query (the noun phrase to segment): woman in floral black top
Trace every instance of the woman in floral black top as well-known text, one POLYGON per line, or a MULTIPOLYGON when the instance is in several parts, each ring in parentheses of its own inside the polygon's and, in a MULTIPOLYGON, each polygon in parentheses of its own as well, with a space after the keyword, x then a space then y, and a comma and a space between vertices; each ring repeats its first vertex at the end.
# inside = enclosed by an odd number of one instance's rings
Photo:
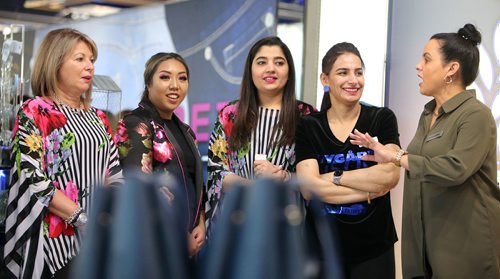
POLYGON ((184 59, 176 53, 157 53, 147 61, 144 76, 145 87, 139 107, 128 114, 118 123, 117 132, 117 139, 121 161, 124 168, 138 167, 143 173, 167 173, 173 176, 176 182, 177 189, 172 189, 172 185, 165 185, 161 190, 169 201, 176 202, 184 215, 182 218, 188 234, 188 255, 196 255, 204 243, 205 235, 204 212, 202 201, 204 196, 201 159, 196 144, 195 134, 188 125, 184 123, 174 114, 174 110, 179 106, 187 94, 189 85, 189 69, 184 59), (174 195, 181 194, 182 198, 174 195))
POLYGON ((247 183, 255 177, 271 177, 281 180, 288 180, 294 170, 295 158, 295 130, 300 116, 316 110, 311 106, 295 99, 295 72, 292 56, 287 46, 277 37, 267 37, 260 40, 253 45, 247 57, 241 86, 240 99, 231 102, 219 112, 209 143, 208 152, 208 201, 206 205, 209 226, 213 223, 220 209, 224 192, 235 183, 247 183))

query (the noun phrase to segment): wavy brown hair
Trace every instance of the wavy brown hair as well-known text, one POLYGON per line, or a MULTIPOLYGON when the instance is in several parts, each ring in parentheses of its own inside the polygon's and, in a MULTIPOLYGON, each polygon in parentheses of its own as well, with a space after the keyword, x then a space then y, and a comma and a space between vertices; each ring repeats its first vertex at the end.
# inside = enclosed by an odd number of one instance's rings
POLYGON ((288 76, 288 80, 284 88, 282 98, 282 105, 280 111, 278 123, 274 128, 273 133, 274 134, 281 130, 281 136, 276 142, 272 143, 272 147, 290 145, 294 143, 295 137, 296 124, 299 119, 299 113, 295 93, 295 71, 293 59, 289 48, 283 43, 279 37, 272 36, 263 38, 256 42, 251 48, 247 57, 243 74, 239 101, 236 118, 233 126, 231 136, 229 140, 231 148, 234 150, 244 147, 249 143, 251 136, 257 125, 258 117, 258 91, 252 79, 252 66, 255 56, 262 46, 276 46, 280 47, 284 54, 289 67, 288 76))
MULTIPOLYGON (((55 94, 58 83, 57 77, 66 56, 70 54, 71 52, 79 42, 85 43, 89 48, 93 55, 94 61, 97 59, 98 53, 96 44, 89 36, 77 30, 69 28, 63 28, 50 31, 45 37, 40 45, 31 76, 31 88, 35 96, 50 97, 55 94)), ((80 97, 85 109, 90 108, 92 87, 91 85, 88 90, 80 97)))

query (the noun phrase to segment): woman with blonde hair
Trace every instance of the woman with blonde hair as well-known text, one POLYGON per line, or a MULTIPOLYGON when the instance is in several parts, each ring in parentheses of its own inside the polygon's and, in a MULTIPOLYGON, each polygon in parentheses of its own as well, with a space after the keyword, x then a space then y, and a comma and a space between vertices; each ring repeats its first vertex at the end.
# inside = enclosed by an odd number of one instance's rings
POLYGON ((121 183, 122 176, 117 149, 111 133, 111 128, 104 112, 90 106, 94 63, 97 57, 97 49, 95 43, 86 35, 74 29, 64 28, 50 31, 42 42, 35 63, 31 79, 31 87, 36 97, 24 102, 17 115, 13 137, 12 155, 14 163, 11 174, 6 223, 6 243, 4 247, 4 257, 8 276, 16 278, 69 278, 70 264, 78 253, 82 236, 82 231, 87 221, 87 215, 95 187, 99 185, 112 185, 121 183))

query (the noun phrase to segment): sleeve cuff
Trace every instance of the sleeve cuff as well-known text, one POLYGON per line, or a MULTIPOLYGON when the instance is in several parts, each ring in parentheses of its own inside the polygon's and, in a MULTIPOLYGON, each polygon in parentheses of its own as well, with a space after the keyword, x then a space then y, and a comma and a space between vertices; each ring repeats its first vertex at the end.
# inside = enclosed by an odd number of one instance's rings
POLYGON ((54 188, 46 195, 37 197, 40 202, 46 207, 48 207, 53 198, 55 194, 55 188, 54 188))

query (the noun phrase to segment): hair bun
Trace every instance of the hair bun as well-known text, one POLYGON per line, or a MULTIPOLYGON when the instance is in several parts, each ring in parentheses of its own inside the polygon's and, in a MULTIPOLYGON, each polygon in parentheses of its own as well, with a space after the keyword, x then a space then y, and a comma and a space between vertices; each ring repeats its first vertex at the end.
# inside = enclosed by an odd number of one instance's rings
POLYGON ((473 24, 468 23, 464 25, 464 27, 459 29, 457 33, 460 36, 467 41, 471 42, 472 44, 477 45, 481 43, 481 35, 480 33, 473 24))

